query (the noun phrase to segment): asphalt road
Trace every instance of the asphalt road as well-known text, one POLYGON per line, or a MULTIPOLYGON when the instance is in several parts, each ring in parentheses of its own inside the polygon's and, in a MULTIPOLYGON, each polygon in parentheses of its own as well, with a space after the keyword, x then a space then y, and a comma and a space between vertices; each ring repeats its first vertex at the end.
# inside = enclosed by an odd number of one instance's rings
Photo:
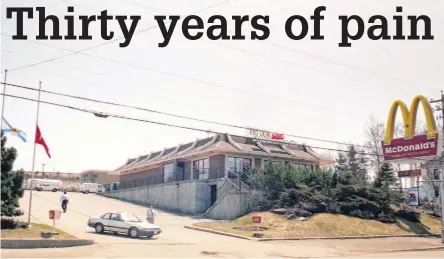
MULTIPOLYGON (((69 193, 70 201, 67 213, 56 223, 56 227, 65 231, 79 238, 93 239, 97 243, 91 246, 52 249, 14 250, 1 250, 1 258, 31 258, 79 258, 92 257, 131 258, 154 257, 160 258, 173 257, 177 258, 204 257, 232 258, 237 257, 261 258, 276 257, 342 257, 346 256, 393 257, 418 257, 443 258, 444 251, 430 251, 415 253, 389 253, 394 249, 404 249, 432 247, 441 246, 439 239, 421 238, 403 238, 352 240, 323 240, 272 242, 262 242, 245 240, 186 229, 183 227, 203 219, 179 215, 162 211, 158 211, 156 222, 163 230, 161 234, 153 239, 132 239, 124 235, 96 234, 94 229, 87 227, 88 217, 102 215, 108 212, 131 212, 144 220, 145 207, 107 198, 92 194, 69 193)), ((33 192, 32 222, 53 223, 48 218, 48 209, 60 209, 59 200, 62 193, 42 192, 33 192)), ((22 209, 27 212, 28 208, 29 192, 26 192, 20 203, 22 209)), ((27 219, 27 215, 23 215, 22 219, 27 219)))

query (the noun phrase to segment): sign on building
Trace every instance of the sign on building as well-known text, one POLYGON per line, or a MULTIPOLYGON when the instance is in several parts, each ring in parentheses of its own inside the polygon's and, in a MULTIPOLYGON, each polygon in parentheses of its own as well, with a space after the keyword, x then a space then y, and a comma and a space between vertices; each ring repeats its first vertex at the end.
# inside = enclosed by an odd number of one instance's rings
POLYGON ((276 133, 269 132, 267 131, 252 129, 247 129, 247 134, 248 136, 256 139, 260 139, 277 141, 281 141, 285 140, 285 138, 284 134, 276 133))

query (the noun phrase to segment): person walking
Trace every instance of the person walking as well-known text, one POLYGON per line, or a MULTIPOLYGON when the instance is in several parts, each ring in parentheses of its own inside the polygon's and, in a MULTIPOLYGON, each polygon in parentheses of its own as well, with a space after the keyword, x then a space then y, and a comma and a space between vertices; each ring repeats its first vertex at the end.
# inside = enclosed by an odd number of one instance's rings
POLYGON ((64 213, 66 213, 68 202, 69 204, 69 198, 66 191, 64 191, 64 193, 61 197, 60 199, 62 208, 64 213))
POLYGON ((151 206, 147 209, 146 214, 147 216, 147 220, 150 224, 154 224, 154 220, 156 216, 156 212, 153 208, 153 206, 151 206))

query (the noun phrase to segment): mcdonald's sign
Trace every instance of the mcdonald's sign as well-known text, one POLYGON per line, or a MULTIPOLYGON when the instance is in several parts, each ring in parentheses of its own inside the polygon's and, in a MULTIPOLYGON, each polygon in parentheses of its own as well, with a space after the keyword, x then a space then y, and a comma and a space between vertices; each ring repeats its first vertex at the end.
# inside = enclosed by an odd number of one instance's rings
POLYGON ((384 159, 388 161, 417 158, 422 157, 434 157, 438 155, 438 133, 431 106, 427 99, 423 96, 419 95, 414 98, 410 107, 410 109, 408 109, 405 103, 399 100, 395 101, 392 105, 390 111, 386 127, 386 131, 385 138, 382 144, 383 149, 384 159), (420 102, 424 110, 427 126, 427 135, 415 135, 417 113, 420 102), (402 116, 404 123, 404 138, 393 139, 395 127, 396 116, 398 108, 401 110, 402 116))

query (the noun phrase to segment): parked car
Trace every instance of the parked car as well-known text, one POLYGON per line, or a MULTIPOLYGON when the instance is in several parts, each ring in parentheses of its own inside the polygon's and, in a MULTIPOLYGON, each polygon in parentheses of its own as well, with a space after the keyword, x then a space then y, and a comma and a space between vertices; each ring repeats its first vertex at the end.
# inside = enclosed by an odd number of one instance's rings
POLYGON ((60 188, 59 186, 52 183, 38 183, 35 187, 34 189, 38 191, 48 191, 57 192, 60 188))
POLYGON ((105 187, 104 189, 103 185, 96 183, 82 183, 79 187, 79 191, 86 194, 91 193, 101 193, 105 192, 105 187))
POLYGON ((118 212, 116 213, 107 213, 99 217, 93 217, 88 220, 88 226, 95 229, 96 233, 102 233, 106 231, 111 232, 115 234, 120 233, 126 234, 132 238, 137 238, 141 236, 145 236, 151 238, 156 235, 158 235, 162 232, 159 226, 145 222, 141 220, 132 213, 124 213, 118 212))

